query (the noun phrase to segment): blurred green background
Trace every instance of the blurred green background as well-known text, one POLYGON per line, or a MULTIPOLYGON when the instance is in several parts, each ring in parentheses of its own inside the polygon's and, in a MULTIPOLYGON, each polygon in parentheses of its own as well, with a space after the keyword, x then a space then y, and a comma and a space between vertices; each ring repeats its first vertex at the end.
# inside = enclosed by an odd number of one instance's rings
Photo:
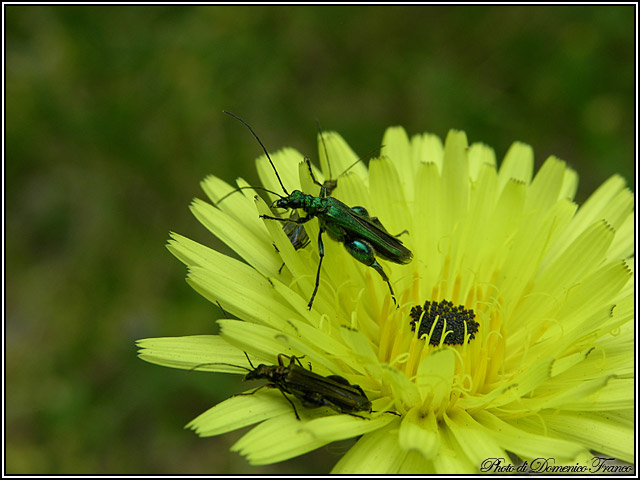
POLYGON ((245 127, 220 112, 225 108, 248 120, 271 151, 291 145, 316 161, 316 118, 324 128, 338 130, 361 156, 379 145, 386 126, 400 124, 411 134, 430 130, 443 138, 451 127, 465 130, 470 141, 485 141, 502 157, 514 139, 534 146, 537 166, 551 153, 563 158, 580 173, 579 202, 614 172, 634 180, 634 6, 348 6, 5 6, 6 65, 6 473, 172 474, 189 473, 327 473, 349 444, 334 445, 281 464, 254 468, 228 449, 243 432, 202 439, 182 427, 194 417, 241 388, 239 376, 192 373, 153 366, 137 359, 134 340, 147 337, 214 333, 220 312, 185 284, 186 269, 163 247, 171 229, 219 250, 228 251, 193 218, 187 207, 194 196, 204 197, 198 182, 212 172, 230 182, 239 176, 257 182, 252 160, 262 152, 245 127))

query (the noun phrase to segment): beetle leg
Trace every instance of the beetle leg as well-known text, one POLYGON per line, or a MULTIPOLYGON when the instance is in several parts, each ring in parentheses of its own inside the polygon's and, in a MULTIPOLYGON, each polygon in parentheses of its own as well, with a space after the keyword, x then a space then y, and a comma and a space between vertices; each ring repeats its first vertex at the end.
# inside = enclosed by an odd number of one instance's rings
POLYGON ((274 385, 268 383, 256 388, 255 390, 248 392, 239 393, 232 396, 246 396, 255 394, 258 391, 263 388, 278 388, 274 385))
POLYGON ((289 363, 288 367, 290 367, 296 363, 296 362, 303 368, 304 368, 301 363, 299 359, 305 358, 305 355, 299 356, 301 357, 297 357, 294 355, 288 356, 282 353, 277 356, 279 366, 286 366, 283 360, 283 358, 288 359, 289 363))
POLYGON ((319 261, 314 289, 310 300, 308 304, 308 309, 311 310, 313 302, 317 292, 319 285, 319 280, 321 267, 324 255, 324 245, 322 241, 322 235, 323 231, 320 228, 318 239, 318 245, 319 261))
POLYGON ((341 413, 366 420, 370 420, 370 418, 365 417, 349 412, 343 411, 341 413))
POLYGON ((315 392, 304 395, 300 399, 305 407, 309 408, 328 407, 340 413, 349 415, 363 419, 368 420, 368 418, 346 411, 341 408, 325 398, 320 393, 315 392))
POLYGON ((299 357, 293 356, 291 356, 292 361, 296 361, 300 367, 304 368, 300 361, 300 359, 305 357, 305 355, 299 357))
POLYGON ((300 422, 300 418, 298 414, 294 404, 292 401, 285 393, 281 388, 280 390, 285 399, 289 402, 293 409, 296 417, 300 422))
POLYGON ((308 216, 297 218, 298 219, 286 218, 274 217, 266 215, 260 215, 259 218, 274 220, 284 222, 286 223, 289 222, 297 224, 303 224, 309 221, 315 217, 308 216))
POLYGON ((395 295, 388 278, 380 264, 376 260, 373 247, 367 242, 363 240, 353 240, 349 241, 345 241, 344 245, 347 251, 358 261, 376 270, 388 285, 394 303, 397 306, 395 295))
POLYGON ((323 184, 322 184, 316 179, 312 169, 310 159, 306 156, 304 160, 306 164, 310 174, 312 181, 317 185, 321 187, 321 190, 320 197, 323 198, 326 196, 325 193, 325 188, 323 184))
POLYGON ((336 406, 325 398, 320 393, 314 392, 306 392, 303 396, 299 397, 305 407, 310 408, 329 407, 335 410, 336 406))

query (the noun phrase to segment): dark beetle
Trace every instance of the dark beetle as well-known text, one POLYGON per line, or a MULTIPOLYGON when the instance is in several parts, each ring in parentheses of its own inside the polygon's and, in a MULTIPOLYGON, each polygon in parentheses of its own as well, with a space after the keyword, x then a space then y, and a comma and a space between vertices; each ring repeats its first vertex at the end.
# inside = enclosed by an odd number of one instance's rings
POLYGON ((251 392, 238 395, 252 395, 260 389, 265 387, 278 389, 292 406, 297 419, 301 420, 292 401, 286 394, 292 395, 299 399, 304 407, 311 408, 328 407, 338 412, 356 416, 354 412, 372 412, 372 405, 360 386, 351 384, 341 376, 336 375, 322 376, 304 368, 300 362, 301 357, 289 356, 282 354, 278 355, 278 365, 269 365, 261 364, 256 367, 252 364, 247 354, 244 353, 252 368, 228 364, 224 364, 248 370, 243 380, 267 380, 268 383, 251 392), (288 365, 284 363, 289 360, 288 365))

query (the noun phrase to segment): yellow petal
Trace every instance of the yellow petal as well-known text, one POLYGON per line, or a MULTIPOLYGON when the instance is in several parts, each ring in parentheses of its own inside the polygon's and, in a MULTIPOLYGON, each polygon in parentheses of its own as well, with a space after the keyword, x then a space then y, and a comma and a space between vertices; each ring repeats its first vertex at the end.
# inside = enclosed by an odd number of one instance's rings
POLYGON ((198 371, 207 371, 237 373, 246 373, 243 369, 227 365, 219 365, 219 362, 248 367, 247 361, 242 351, 231 345, 218 335, 197 335, 195 336, 150 338, 138 340, 136 344, 140 349, 138 353, 140 358, 151 363, 172 367, 191 370, 196 366, 198 371))
POLYGON ((530 183, 533 171, 533 163, 534 157, 532 148, 530 146, 520 142, 514 142, 509 149, 502 162, 499 172, 499 182, 498 187, 501 192, 510 181, 515 181, 527 185, 530 183))
POLYGON ((445 422, 464 453, 469 459, 471 463, 480 467, 485 460, 493 458, 498 458, 503 459, 503 465, 512 465, 512 464, 505 452, 485 428, 476 422, 465 410, 455 409, 450 416, 446 414, 443 417, 445 422))
POLYGON ((440 439, 439 426, 432 410, 423 412, 421 407, 414 407, 405 414, 402 420, 398 435, 398 440, 401 447, 408 452, 414 451, 419 452, 424 459, 432 459, 438 455, 440 451, 440 439))
MULTIPOLYGON (((627 462, 634 462, 634 431, 633 427, 621 424, 615 416, 608 413, 584 412, 562 412, 552 411, 540 414, 540 419, 533 420, 523 419, 514 423, 531 429, 543 422, 546 435, 553 434, 585 446, 591 449, 614 457, 627 462)), ((550 452, 548 456, 561 457, 550 452)), ((554 443, 548 440, 550 448, 554 443)))
POLYGON ((204 437, 217 435, 242 428, 274 417, 293 415, 292 409, 289 403, 285 401, 279 391, 264 389, 252 395, 238 395, 230 398, 209 409, 184 427, 194 430, 199 436, 204 437))
POLYGON ((563 187, 566 168, 566 163, 551 155, 544 163, 530 184, 525 211, 549 208, 558 201, 562 187, 563 187))
POLYGON ((573 459, 582 451, 582 447, 576 443, 558 438, 554 438, 547 435, 537 435, 520 428, 521 424, 517 421, 512 421, 513 426, 486 411, 479 411, 473 415, 474 419, 484 426, 502 447, 524 458, 552 457, 559 461, 563 459, 573 459))
MULTIPOLYGON (((255 236, 252 231, 220 210, 196 198, 190 206, 195 217, 212 232, 256 269, 265 275, 276 272, 279 267, 279 260, 269 238, 265 236, 255 236)), ((253 216, 258 216, 256 211, 253 216)))
POLYGON ((399 446, 397 438, 397 432, 391 425, 374 432, 364 435, 340 460, 332 470, 332 474, 342 475, 357 474, 395 474, 406 457, 406 452, 402 450, 399 446))

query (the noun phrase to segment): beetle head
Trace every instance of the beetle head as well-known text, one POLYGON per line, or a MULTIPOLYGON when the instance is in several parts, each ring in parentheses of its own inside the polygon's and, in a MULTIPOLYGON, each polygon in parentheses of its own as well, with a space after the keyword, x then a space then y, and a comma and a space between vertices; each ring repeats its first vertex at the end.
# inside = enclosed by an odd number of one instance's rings
POLYGON ((289 196, 276 200, 271 204, 272 209, 273 208, 294 209, 303 208, 304 199, 308 196, 299 190, 294 190, 289 196))

